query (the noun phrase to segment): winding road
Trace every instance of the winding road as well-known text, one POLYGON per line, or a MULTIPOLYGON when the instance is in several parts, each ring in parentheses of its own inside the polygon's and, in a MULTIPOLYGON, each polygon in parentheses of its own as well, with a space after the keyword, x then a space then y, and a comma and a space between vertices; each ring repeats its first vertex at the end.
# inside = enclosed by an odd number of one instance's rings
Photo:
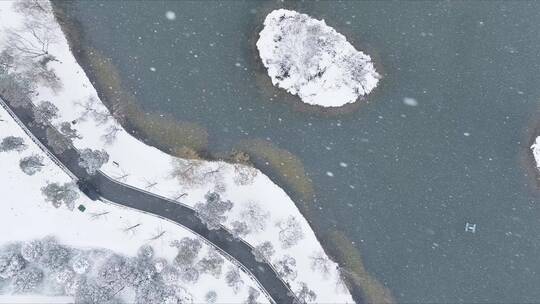
POLYGON ((78 163, 79 153, 73 146, 62 153, 56 153, 49 144, 46 138, 47 129, 58 132, 52 125, 43 126, 34 122, 33 111, 33 104, 24 107, 13 105, 0 94, 0 103, 10 114, 30 137, 38 141, 37 144, 57 163, 69 171, 71 177, 76 179, 79 186, 83 192, 93 199, 102 199, 165 218, 189 229, 220 249, 246 268, 259 283, 275 303, 295 303, 299 302, 287 284, 279 276, 270 264, 258 262, 252 253, 252 247, 247 243, 232 236, 230 232, 223 228, 216 230, 209 230, 197 216, 194 210, 186 206, 150 193, 115 181, 99 171, 94 175, 90 175, 78 163))

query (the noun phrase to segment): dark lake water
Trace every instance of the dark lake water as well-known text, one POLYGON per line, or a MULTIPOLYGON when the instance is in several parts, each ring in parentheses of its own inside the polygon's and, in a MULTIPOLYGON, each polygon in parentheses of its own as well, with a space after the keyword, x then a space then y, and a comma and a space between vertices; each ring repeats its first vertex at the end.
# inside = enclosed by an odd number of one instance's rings
POLYGON ((328 1, 291 4, 235 1, 161 2, 79 1, 70 6, 69 14, 80 22, 86 43, 103 52, 118 68, 128 89, 135 93, 144 109, 151 112, 170 113, 179 120, 194 121, 208 129, 211 152, 227 151, 244 139, 262 138, 290 151, 301 159, 316 188, 315 214, 312 219, 321 230, 334 227, 345 232, 362 254, 367 270, 389 287, 399 302, 540 302, 540 207, 535 180, 527 175, 523 158, 535 120, 539 119, 540 80, 540 2, 508 1, 429 2, 425 1, 392 2, 328 1), (325 21, 346 36, 358 49, 366 48, 376 59, 385 77, 367 104, 347 114, 328 116, 295 110, 292 104, 272 95, 269 78, 263 74, 253 46, 265 14, 276 7, 290 7, 325 21), (404 97, 416 98, 418 105, 413 107, 403 104, 404 97), (477 233, 465 232, 466 222, 476 223, 477 233), (176 20, 164 18, 168 10, 176 12, 176 20))

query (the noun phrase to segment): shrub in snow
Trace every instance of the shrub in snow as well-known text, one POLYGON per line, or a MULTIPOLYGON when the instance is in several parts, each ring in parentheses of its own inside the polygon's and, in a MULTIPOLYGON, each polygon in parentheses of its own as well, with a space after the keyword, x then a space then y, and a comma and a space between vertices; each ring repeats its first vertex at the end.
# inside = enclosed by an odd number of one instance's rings
POLYGON ((176 265, 181 266, 185 266, 192 265, 197 257, 202 247, 202 243, 199 239, 184 237, 180 241, 176 240, 171 243, 171 246, 178 248, 178 253, 174 261, 176 265))
POLYGON ((227 285, 233 289, 234 293, 237 293, 240 289, 243 286, 244 282, 241 278, 238 268, 234 267, 229 267, 229 268, 225 276, 225 278, 227 285))
POLYGON ((24 142, 23 138, 19 137, 12 136, 8 136, 4 138, 3 138, 1 142, 0 143, 0 152, 4 152, 15 151, 20 152, 26 149, 27 147, 25 143, 24 142))
POLYGON ((19 293, 28 293, 33 291, 39 287, 43 280, 43 271, 35 267, 30 267, 20 271, 13 279, 13 288, 14 292, 19 293))
POLYGON ((258 203, 252 201, 245 205, 240 214, 240 216, 247 224, 250 230, 254 232, 261 232, 265 229, 267 220, 269 217, 270 213, 262 209, 258 203))
POLYGON ((300 287, 296 292, 297 297, 300 301, 302 303, 306 303, 313 302, 315 301, 317 297, 316 293, 312 290, 308 288, 307 284, 303 282, 299 282, 300 287))
POLYGON ((210 291, 206 293, 205 298, 206 303, 211 304, 216 303, 217 299, 217 293, 214 291, 210 291))
POLYGON ((43 157, 39 155, 32 155, 22 158, 19 162, 19 166, 24 173, 28 175, 33 175, 38 172, 42 170, 40 169, 44 166, 43 161, 43 157))
POLYGON ((63 203, 68 209, 73 210, 75 202, 79 197, 76 187, 73 183, 65 183, 62 185, 58 183, 50 183, 40 189, 44 196, 46 201, 51 202, 55 208, 59 208, 63 203))
POLYGON ((70 148, 71 144, 72 143, 70 139, 64 136, 60 133, 51 127, 49 127, 46 131, 46 139, 48 143, 52 148, 55 153, 60 154, 70 148))
POLYGON ((57 118, 59 109, 51 102, 49 101, 43 101, 33 108, 33 112, 34 120, 37 123, 45 125, 46 124, 50 123, 52 119, 57 118))
POLYGON ((108 153, 104 150, 94 150, 86 148, 86 149, 81 150, 80 154, 79 165, 86 169, 87 173, 92 175, 96 173, 103 165, 109 161, 109 157, 108 153))
POLYGON ((194 207, 196 211, 198 216, 205 225, 210 229, 216 230, 220 228, 221 223, 225 222, 226 218, 224 214, 232 209, 233 203, 229 201, 223 201, 218 193, 212 192, 205 195, 206 203, 197 203, 194 207))
POLYGON ((198 270, 202 273, 208 273, 212 275, 217 278, 221 277, 220 276, 222 271, 222 267, 224 263, 224 259, 214 250, 209 250, 208 254, 197 263, 198 270))
POLYGON ((272 256, 274 255, 275 251, 271 242, 267 241, 264 242, 254 247, 252 251, 256 260, 260 262, 270 261, 272 256))
POLYGON ((280 229, 279 236, 280 243, 281 241, 282 248, 287 249, 292 247, 298 243, 302 239, 304 235, 302 230, 301 225, 298 221, 294 216, 290 216, 284 221, 277 224, 280 229))
POLYGON ((257 45, 258 51, 264 65, 267 69, 273 84, 278 86, 293 94, 298 95, 304 103, 329 107, 335 107, 354 102, 358 97, 367 95, 376 87, 380 76, 375 70, 371 57, 357 50, 347 41, 345 37, 326 24, 324 20, 316 20, 305 14, 301 14, 290 10, 280 9, 272 11, 266 18, 257 45))
POLYGON ((235 164, 234 167, 234 183, 237 185, 247 185, 252 184, 254 180, 258 173, 258 170, 255 169, 246 165, 240 164, 235 164))
POLYGON ((91 304, 106 303, 111 303, 114 297, 113 293, 119 291, 110 288, 109 286, 105 286, 98 284, 95 280, 89 279, 84 279, 79 281, 75 295, 75 303, 86 303, 91 304))
POLYGON ((292 281, 296 279, 297 275, 297 271, 295 270, 296 266, 296 260, 292 257, 288 255, 284 255, 283 258, 279 259, 275 264, 275 267, 279 276, 288 281, 292 281))

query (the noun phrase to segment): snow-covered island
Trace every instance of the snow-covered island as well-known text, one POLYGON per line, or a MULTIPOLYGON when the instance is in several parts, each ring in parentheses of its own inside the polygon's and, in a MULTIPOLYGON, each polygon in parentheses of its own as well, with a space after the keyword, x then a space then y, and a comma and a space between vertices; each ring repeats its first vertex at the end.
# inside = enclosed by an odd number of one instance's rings
POLYGON ((272 11, 266 18, 263 29, 259 34, 257 45, 260 57, 270 76, 273 84, 278 86, 299 97, 304 103, 325 107, 338 107, 354 102, 360 97, 368 95, 377 85, 380 78, 369 55, 355 49, 344 36, 326 24, 324 20, 318 20, 294 11, 282 9, 272 11))
MULTIPOLYGON (((32 111, 33 124, 47 130, 46 141, 58 155, 74 147, 79 151, 78 164, 91 175, 101 174, 116 183, 193 210, 209 231, 226 228, 234 238, 249 245, 256 260, 270 265, 278 278, 300 302, 311 303, 327 302, 350 303, 354 301, 342 278, 340 266, 328 257, 307 221, 286 193, 261 172, 251 167, 219 161, 191 160, 174 157, 144 143, 130 135, 116 120, 102 102, 92 84, 76 60, 47 0, 0 1, 0 91, 9 104, 32 111)), ((0 295, 70 296, 75 302, 104 303, 100 300, 148 303, 147 296, 160 298, 155 302, 210 303, 272 302, 265 289, 248 270, 221 248, 201 235, 176 222, 126 206, 127 202, 93 201, 77 187, 73 176, 25 131, 6 109, 0 108, 0 176, 3 200, 0 209, 0 295), (123 275, 141 265, 145 276, 157 284, 149 285, 148 280, 128 282, 123 275), (32 244, 43 247, 38 253, 45 255, 44 259, 23 253, 32 244), (89 257, 89 272, 81 273, 78 256, 89 257), (97 250, 104 253, 101 259, 93 259, 91 254, 97 250), (43 282, 54 282, 54 289, 46 289, 43 282), (120 280, 125 289, 115 289, 120 280), (34 282, 26 287, 25 281, 34 282)))
POLYGON ((536 164, 537 169, 539 169, 540 171, 540 136, 537 136, 535 142, 531 147, 531 148, 536 164))

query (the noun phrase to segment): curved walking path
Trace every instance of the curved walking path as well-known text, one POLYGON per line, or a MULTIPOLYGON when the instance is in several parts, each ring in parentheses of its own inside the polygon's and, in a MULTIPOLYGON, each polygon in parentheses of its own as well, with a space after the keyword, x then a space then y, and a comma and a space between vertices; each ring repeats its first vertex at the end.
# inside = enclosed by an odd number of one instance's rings
POLYGON ((287 284, 282 280, 269 263, 257 262, 252 252, 252 247, 245 242, 235 237, 223 227, 217 230, 210 230, 200 220, 193 209, 139 189, 122 184, 113 180, 99 171, 94 175, 90 175, 78 164, 79 154, 73 146, 62 153, 56 153, 48 143, 46 139, 46 133, 47 129, 58 132, 54 127, 41 125, 34 122, 32 104, 26 107, 14 106, 0 94, 0 104, 5 107, 21 127, 39 141, 39 145, 46 150, 45 152, 57 159, 70 175, 78 180, 78 184, 87 195, 93 199, 101 197, 109 201, 168 219, 193 231, 229 255, 251 272, 275 303, 298 303, 297 299, 287 284))

